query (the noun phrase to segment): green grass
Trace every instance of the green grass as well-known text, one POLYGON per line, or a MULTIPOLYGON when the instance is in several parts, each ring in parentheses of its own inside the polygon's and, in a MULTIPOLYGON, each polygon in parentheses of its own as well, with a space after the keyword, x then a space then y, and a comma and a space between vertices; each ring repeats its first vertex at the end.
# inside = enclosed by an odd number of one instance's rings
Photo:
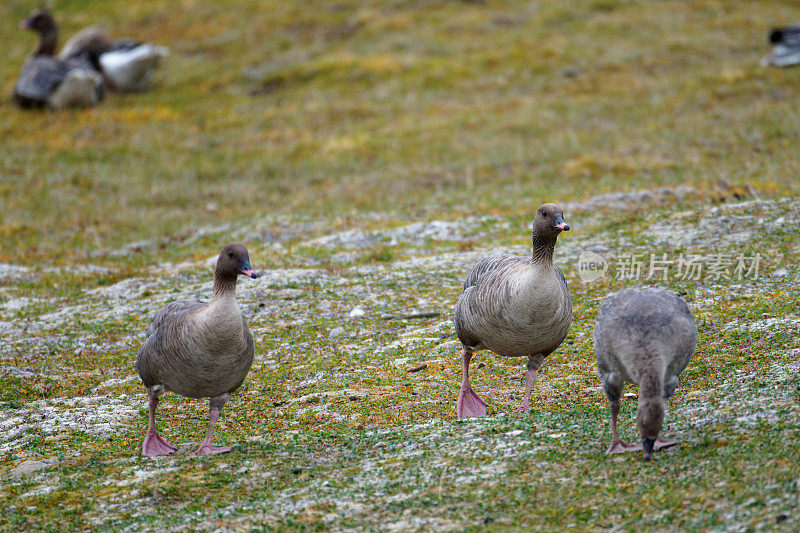
MULTIPOLYGON (((800 247, 796 144, 800 121, 798 71, 758 67, 768 26, 797 21, 800 10, 781 2, 455 2, 58 2, 54 9, 66 36, 91 23, 172 49, 149 93, 110 96, 94 109, 55 113, 21 112, 6 98, 0 105, 0 260, 29 270, 0 275, 0 422, 8 438, 0 442, 0 530, 165 529, 238 530, 415 529, 641 529, 646 530, 797 529, 799 514, 797 258, 800 247), (608 414, 594 366, 592 327, 603 296, 639 282, 608 276, 590 285, 580 282, 575 264, 580 251, 599 244, 615 262, 623 254, 764 255, 760 279, 670 280, 663 284, 686 295, 701 328, 698 348, 669 407, 665 429, 683 443, 646 464, 639 456, 607 457, 608 414), (523 363, 480 352, 472 361, 473 385, 489 402, 489 419, 458 423, 453 410, 460 380, 459 348, 449 319, 467 269, 481 255, 497 248, 523 253, 529 243, 529 218, 542 200, 563 203, 572 231, 562 237, 555 256, 569 279, 575 315, 568 342, 547 359, 535 387, 530 415, 509 414, 521 400, 523 363), (186 455, 205 431, 207 403, 166 395, 158 414, 164 437, 182 446, 178 456, 152 461, 138 454, 146 424, 145 394, 132 367, 145 325, 166 301, 210 296, 210 259, 231 239, 247 243, 254 266, 270 278, 239 283, 239 300, 256 339, 256 361, 245 384, 225 407, 216 440, 234 446, 232 454, 199 459, 186 455), (602 193, 665 188, 681 193, 673 199, 586 202, 602 193), (8 473, 25 459, 54 461, 43 470, 17 480, 8 473), (449 222, 456 233, 439 238, 412 228, 413 223, 449 222), (380 314, 439 310, 437 319, 384 321, 380 314), (348 318, 356 305, 367 314, 348 318)), ((15 26, 35 6, 17 0, 0 6, 4 55, 0 91, 10 96, 18 70, 35 39, 15 26)), ((624 399, 620 431, 634 439, 635 401, 624 399)))

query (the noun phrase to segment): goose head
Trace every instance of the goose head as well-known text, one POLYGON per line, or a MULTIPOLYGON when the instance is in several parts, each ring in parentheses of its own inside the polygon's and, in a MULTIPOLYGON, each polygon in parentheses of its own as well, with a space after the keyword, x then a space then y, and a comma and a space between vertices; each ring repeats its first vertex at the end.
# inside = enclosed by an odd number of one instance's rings
POLYGON ((216 269, 218 274, 225 278, 235 278, 239 275, 244 275, 253 278, 259 277, 250 264, 248 251, 246 247, 239 243, 229 243, 222 250, 217 261, 216 269))
POLYGON ((533 223, 533 234, 539 236, 554 239, 563 231, 569 231, 570 227, 565 222, 562 208, 554 203, 545 203, 540 206, 535 216, 533 223))
POLYGON ((664 410, 663 403, 659 400, 642 400, 641 398, 637 411, 637 424, 643 447, 644 460, 651 460, 655 442, 658 438, 664 419, 664 410))
POLYGON ((58 35, 58 27, 56 22, 51 13, 45 9, 37 9, 31 13, 28 17, 19 24, 19 29, 27 29, 39 33, 40 37, 40 42, 39 47, 35 52, 36 55, 54 55, 56 50, 58 35))

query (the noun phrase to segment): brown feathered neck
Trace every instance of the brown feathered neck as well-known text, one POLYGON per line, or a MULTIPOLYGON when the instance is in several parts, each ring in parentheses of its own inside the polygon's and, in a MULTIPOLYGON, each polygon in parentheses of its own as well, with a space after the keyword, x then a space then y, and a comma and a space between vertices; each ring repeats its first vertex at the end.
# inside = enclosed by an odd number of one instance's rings
POLYGON ((658 400, 662 398, 663 394, 663 379, 660 374, 652 371, 652 369, 645 369, 640 370, 639 385, 639 395, 642 400, 658 400))
POLYGON ((216 268, 214 276, 214 286, 212 299, 217 299, 221 297, 226 296, 232 293, 235 295, 235 291, 237 282, 238 274, 236 273, 224 272, 217 268, 216 268))
POLYGON ((39 38, 40 36, 38 47, 34 50, 33 55, 44 55, 53 56, 55 55, 58 43, 58 29, 53 23, 52 27, 46 29, 39 32, 39 38))
POLYGON ((542 235, 534 233, 532 237, 532 261, 536 263, 547 264, 552 264, 554 249, 557 238, 542 235))

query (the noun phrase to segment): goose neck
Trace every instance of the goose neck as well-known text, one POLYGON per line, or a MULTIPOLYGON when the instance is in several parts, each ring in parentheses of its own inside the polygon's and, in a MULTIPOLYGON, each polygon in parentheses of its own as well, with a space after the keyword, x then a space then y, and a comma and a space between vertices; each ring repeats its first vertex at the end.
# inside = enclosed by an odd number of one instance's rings
POLYGON ((217 270, 214 276, 214 286, 212 300, 217 300, 228 297, 235 297, 235 292, 237 281, 237 277, 223 274, 217 270))
POLYGON ((58 30, 55 28, 52 28, 41 31, 38 47, 34 50, 34 55, 46 55, 51 56, 55 55, 58 41, 58 30))
POLYGON ((532 259, 534 263, 548 264, 552 264, 554 250, 556 239, 535 234, 533 234, 532 241, 532 259))

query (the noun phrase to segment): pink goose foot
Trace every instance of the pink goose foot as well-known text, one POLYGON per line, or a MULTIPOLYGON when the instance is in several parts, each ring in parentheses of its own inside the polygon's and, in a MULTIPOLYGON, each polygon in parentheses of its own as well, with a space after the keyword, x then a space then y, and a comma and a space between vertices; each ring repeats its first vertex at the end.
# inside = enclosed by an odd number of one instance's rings
POLYGON ((216 446, 204 442, 200 446, 192 455, 213 455, 222 453, 226 453, 231 451, 231 447, 223 446, 216 446))
POLYGON ((214 427, 219 415, 220 408, 215 406, 210 407, 209 425, 205 439, 201 443, 198 449, 192 455, 212 455, 229 452, 231 451, 231 447, 223 446, 215 446, 211 444, 211 439, 214 427))
POLYGON ((486 416, 487 412, 486 409, 487 403, 478 395, 473 390, 469 385, 466 388, 462 387, 460 391, 457 403, 457 415, 459 419, 465 418, 486 416))
POLYGON ((154 432, 155 433, 148 433, 144 440, 142 448, 142 454, 149 457, 162 456, 171 454, 176 451, 176 447, 175 447, 161 438, 159 434, 154 432))
POLYGON ((679 441, 672 439, 663 439, 659 436, 654 444, 654 450, 659 450, 665 448, 671 447, 679 444, 679 441))
POLYGON ((606 454, 616 454, 628 452, 633 451, 642 451, 642 445, 635 445, 621 440, 614 442, 612 442, 606 452, 606 454))

